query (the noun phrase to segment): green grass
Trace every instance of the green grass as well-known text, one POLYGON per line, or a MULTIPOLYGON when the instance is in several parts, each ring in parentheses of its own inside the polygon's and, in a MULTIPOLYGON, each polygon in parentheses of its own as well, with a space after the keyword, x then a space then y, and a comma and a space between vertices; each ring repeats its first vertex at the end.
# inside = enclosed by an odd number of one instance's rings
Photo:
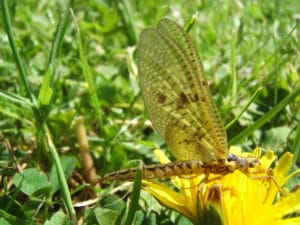
MULTIPOLYGON (((185 218, 160 206, 152 197, 142 191, 138 206, 127 206, 130 202, 127 193, 133 187, 120 184, 120 189, 114 196, 109 194, 118 184, 113 184, 102 189, 89 185, 85 176, 82 156, 79 151, 78 138, 74 124, 77 116, 82 116, 88 135, 88 141, 97 173, 100 177, 109 172, 134 165, 133 160, 141 159, 145 163, 156 163, 152 150, 158 145, 165 147, 163 140, 143 123, 147 119, 139 89, 135 53, 132 48, 137 44, 139 32, 148 27, 154 27, 161 18, 168 17, 183 25, 197 12, 197 20, 190 30, 190 34, 199 51, 217 105, 225 125, 230 124, 227 130, 229 142, 249 150, 257 146, 274 149, 279 157, 285 150, 295 153, 295 168, 298 160, 300 133, 299 125, 300 114, 299 93, 300 89, 299 68, 299 29, 297 25, 298 1, 265 1, 258 3, 251 1, 240 3, 233 1, 208 1, 187 4, 183 1, 77 1, 70 3, 58 1, 8 1, 7 11, 10 15, 11 24, 5 20, 4 6, 6 1, 1 0, 0 37, 0 134, 2 142, 0 149, 0 221, 15 224, 20 220, 27 224, 60 223, 71 223, 83 218, 86 224, 114 224, 129 223, 135 210, 134 224, 170 224, 181 223, 190 224, 185 218), (97 193, 101 195, 101 200, 88 208, 74 208, 75 203, 94 199, 97 193), (7 33, 9 28, 12 36, 8 40, 7 33), (69 3, 72 7, 72 13, 68 8, 69 3)), ((291 186, 299 181, 295 179, 291 186)), ((134 194, 140 192, 135 188, 134 194)))

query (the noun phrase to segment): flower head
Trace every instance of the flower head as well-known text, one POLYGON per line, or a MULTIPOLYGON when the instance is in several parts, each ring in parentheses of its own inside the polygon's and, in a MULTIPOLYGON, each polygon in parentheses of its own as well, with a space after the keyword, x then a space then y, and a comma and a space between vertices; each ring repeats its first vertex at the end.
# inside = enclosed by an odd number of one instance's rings
MULTIPOLYGON (((225 176, 210 174, 207 176, 203 175, 194 175, 186 177, 176 177, 172 178, 173 182, 179 191, 178 191, 159 183, 147 180, 143 180, 143 186, 145 190, 149 192, 162 204, 183 214, 196 224, 220 224, 237 225, 241 224, 245 225, 266 224, 279 225, 300 224, 300 217, 291 217, 290 215, 300 209, 300 190, 290 193, 285 191, 282 187, 296 174, 300 172, 299 170, 288 175, 293 159, 293 155, 289 153, 285 153, 277 162, 272 175, 260 171, 270 171, 269 168, 276 158, 273 151, 269 151, 261 157, 261 150, 257 149, 252 153, 260 157, 261 167, 257 172, 255 167, 249 174, 244 174, 238 170, 225 176), (278 195, 281 198, 277 199, 278 195)), ((167 158, 160 150, 154 151, 162 163, 170 162, 167 158)), ((238 150, 233 148, 229 150, 235 154, 242 155, 238 150)))

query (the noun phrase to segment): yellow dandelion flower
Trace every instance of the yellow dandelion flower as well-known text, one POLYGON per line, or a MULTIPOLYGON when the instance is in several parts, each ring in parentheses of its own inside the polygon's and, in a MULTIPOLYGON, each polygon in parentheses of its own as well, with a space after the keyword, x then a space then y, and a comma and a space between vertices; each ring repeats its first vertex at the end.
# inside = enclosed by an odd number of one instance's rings
MULTIPOLYGON (((237 170, 233 173, 220 177, 216 175, 209 175, 209 181, 206 182, 204 174, 187 177, 176 177, 172 179, 174 183, 180 191, 178 192, 162 184, 147 180, 143 180, 143 188, 150 193, 162 204, 183 214, 196 224, 205 224, 250 225, 266 224, 279 225, 292 225, 300 224, 300 216, 292 216, 292 213, 297 212, 300 208, 300 190, 293 192, 287 192, 285 196, 280 196, 280 189, 296 174, 300 172, 300 169, 288 175, 292 163, 293 155, 289 153, 285 153, 276 163, 272 176, 269 179, 266 174, 258 173, 256 175, 254 170, 250 177, 237 170), (212 223, 212 220, 219 222, 212 223)), ((260 158, 263 169, 267 170, 274 161, 275 156, 273 151, 269 151, 260 158)), ((161 162, 165 163, 169 162, 168 158, 159 150, 154 151, 161 162)), ((257 148, 253 154, 260 155, 261 151, 257 148)), ((229 150, 236 154, 241 155, 236 149, 229 150)))

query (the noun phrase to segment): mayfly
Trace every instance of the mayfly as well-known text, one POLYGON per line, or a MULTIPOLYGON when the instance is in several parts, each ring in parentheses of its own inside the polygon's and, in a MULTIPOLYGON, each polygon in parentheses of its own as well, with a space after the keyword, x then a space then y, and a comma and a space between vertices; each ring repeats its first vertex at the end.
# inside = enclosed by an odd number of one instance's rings
MULTIPOLYGON (((202 173, 207 174, 211 173, 224 175, 238 170, 248 174, 248 169, 259 165, 259 161, 254 158, 242 158, 229 153, 228 148, 226 132, 216 108, 208 85, 198 53, 189 36, 178 24, 169 19, 162 19, 159 23, 156 28, 147 29, 141 33, 138 48, 138 71, 140 79, 142 95, 147 112, 155 130, 166 140, 167 145, 171 152, 179 161, 173 163, 148 165, 144 166, 142 170, 142 179, 160 178, 185 175, 198 174, 202 173)), ((124 179, 132 179, 136 172, 136 168, 126 169, 105 175, 102 181, 124 179)))

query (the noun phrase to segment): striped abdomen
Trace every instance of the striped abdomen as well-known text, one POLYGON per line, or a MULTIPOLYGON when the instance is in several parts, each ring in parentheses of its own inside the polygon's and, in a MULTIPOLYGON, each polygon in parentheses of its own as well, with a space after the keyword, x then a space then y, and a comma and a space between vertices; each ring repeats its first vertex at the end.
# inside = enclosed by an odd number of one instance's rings
MULTIPOLYGON (((211 173, 218 174, 226 174, 231 172, 235 169, 233 164, 228 162, 224 160, 225 161, 216 161, 213 163, 208 164, 201 161, 194 161, 178 162, 163 164, 159 164, 147 165, 142 168, 143 179, 166 178, 174 176, 188 175, 195 174, 207 174, 211 173)), ((123 180, 131 180, 134 178, 137 168, 130 168, 130 169, 113 172, 108 174, 103 177, 102 181, 123 180)))
MULTIPOLYGON (((142 168, 142 179, 164 178, 168 178, 174 176, 190 175, 195 174, 195 175, 212 173, 213 174, 219 174, 224 175, 232 172, 236 170, 239 170, 245 173, 248 173, 248 169, 260 165, 259 159, 254 158, 245 158, 237 156, 230 154, 228 160, 223 160, 213 161, 210 163, 205 163, 201 161, 188 161, 178 162, 163 164, 159 164, 147 165, 142 168)), ((110 173, 105 175, 101 181, 101 182, 117 180, 132 180, 136 173, 137 168, 129 168, 131 169, 122 170, 110 173)))

